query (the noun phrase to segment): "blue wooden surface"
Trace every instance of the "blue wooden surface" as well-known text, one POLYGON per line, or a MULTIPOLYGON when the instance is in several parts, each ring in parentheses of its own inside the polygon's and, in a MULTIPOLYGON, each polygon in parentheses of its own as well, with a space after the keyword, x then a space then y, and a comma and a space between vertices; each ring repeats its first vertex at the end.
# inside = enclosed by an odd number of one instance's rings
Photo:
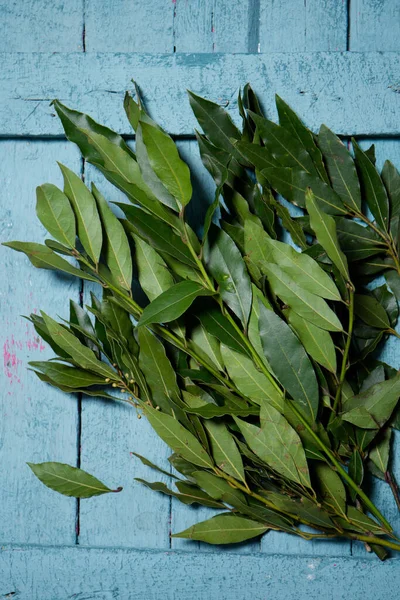
MULTIPOLYGON (((197 199, 213 197, 211 181, 201 166, 192 134, 195 123, 184 92, 188 87, 236 110, 237 88, 249 80, 260 95, 269 115, 274 118, 273 97, 277 91, 300 113, 314 130, 323 121, 340 134, 361 136, 363 146, 375 142, 379 165, 387 157, 400 167, 400 12, 398 0, 168 0, 0 0, 0 155, 2 170, 0 201, 1 241, 12 239, 42 240, 45 232, 35 217, 35 185, 47 181, 61 184, 56 158, 98 185, 110 200, 120 196, 91 166, 82 163, 75 148, 63 140, 61 127, 49 103, 55 96, 123 133, 132 135, 122 109, 123 94, 133 76, 141 86, 152 114, 172 133, 181 136, 178 148, 195 173, 197 199)), ((209 515, 211 511, 183 506, 134 483, 133 476, 152 478, 152 474, 129 453, 136 450, 168 468, 168 451, 145 422, 124 406, 114 406, 96 399, 84 399, 80 410, 77 398, 64 395, 40 383, 26 368, 27 362, 51 355, 28 323, 18 316, 43 308, 53 315, 67 315, 67 297, 79 300, 80 285, 74 281, 32 268, 23 255, 0 248, 1 282, 0 286, 3 374, 0 398, 0 599, 39 600, 182 600, 191 597, 198 599, 238 600, 399 598, 400 561, 393 559, 383 564, 364 552, 364 547, 347 543, 308 542, 272 532, 259 542, 221 550, 198 543, 169 538, 169 534, 209 515), (81 465, 110 484, 125 486, 122 494, 77 502, 48 491, 30 473, 24 462, 53 459, 81 465)), ((400 530, 398 512, 386 485, 374 490, 379 505, 400 530)), ((400 352, 394 338, 385 349, 385 359, 399 369, 400 352)), ((393 465, 400 480, 400 447, 393 465)), ((88 299, 89 288, 85 285, 82 298, 88 299)))

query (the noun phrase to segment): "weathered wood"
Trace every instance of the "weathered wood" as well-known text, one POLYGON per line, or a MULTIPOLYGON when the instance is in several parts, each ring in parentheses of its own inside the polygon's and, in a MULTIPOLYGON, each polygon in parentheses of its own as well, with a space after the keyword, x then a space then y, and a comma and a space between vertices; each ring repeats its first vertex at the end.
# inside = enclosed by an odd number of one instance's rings
POLYGON ((347 600, 351 598, 384 598, 388 600, 398 600, 399 561, 395 559, 382 563, 365 559, 319 558, 317 554, 297 557, 250 555, 234 555, 225 551, 199 554, 194 558, 192 553, 126 549, 34 547, 3 547, 0 552, 0 597, 7 598, 7 594, 15 593, 18 600, 31 600, 36 597, 42 600, 63 600, 70 598, 113 600, 185 600, 190 597, 199 600, 231 600, 236 597, 242 600, 259 600, 283 598, 301 600, 347 600))
POLYGON ((177 0, 175 4, 174 37, 175 52, 243 52, 254 51, 251 45, 254 35, 252 25, 256 8, 253 0, 232 0, 228 3, 215 0, 177 0))
POLYGON ((396 0, 352 0, 350 4, 350 40, 349 49, 352 51, 364 52, 377 51, 398 51, 400 48, 400 3, 396 0))
POLYGON ((346 50, 347 32, 347 3, 342 1, 320 0, 293 0, 286 2, 279 0, 270 0, 266 2, 260 2, 260 52, 293 52, 316 51, 339 51, 346 50))
POLYGON ((76 108, 90 113, 98 120, 123 133, 132 132, 121 107, 123 96, 132 76, 136 79, 143 91, 148 107, 154 118, 173 134, 192 134, 195 123, 185 92, 187 88, 224 104, 230 102, 228 109, 237 120, 236 99, 238 88, 249 80, 260 95, 269 115, 275 117, 274 94, 278 93, 302 115, 309 126, 314 129, 324 122, 339 134, 388 134, 392 135, 400 133, 398 84, 400 73, 400 62, 398 53, 322 53, 251 55, 196 54, 155 55, 78 53, 74 54, 0 54, 2 65, 0 77, 0 130, 2 136, 17 135, 60 135, 63 131, 49 103, 55 97, 76 108))
MULTIPOLYGON (((53 316, 68 317, 68 297, 79 299, 79 280, 34 268, 25 256, 8 248, 0 247, 1 282, 1 342, 3 355, 0 414, 0 539, 2 543, 15 542, 70 544, 75 542, 76 501, 54 494, 34 477, 25 462, 61 461, 75 465, 77 457, 77 399, 39 381, 28 368, 28 361, 45 360, 54 354, 37 335, 31 324, 21 317, 42 309, 53 316)), ((45 231, 35 215, 35 187, 47 180, 62 186, 62 178, 54 156, 79 172, 80 161, 76 149, 64 142, 4 141, 0 141, 0 156, 3 172, 1 192, 1 241, 20 240, 43 242, 45 231)))
POLYGON ((0 0, 0 19, 1 25, 0 52, 74 52, 83 50, 83 8, 84 0, 70 0, 66 2, 62 0, 22 0, 16 1, 0 0))

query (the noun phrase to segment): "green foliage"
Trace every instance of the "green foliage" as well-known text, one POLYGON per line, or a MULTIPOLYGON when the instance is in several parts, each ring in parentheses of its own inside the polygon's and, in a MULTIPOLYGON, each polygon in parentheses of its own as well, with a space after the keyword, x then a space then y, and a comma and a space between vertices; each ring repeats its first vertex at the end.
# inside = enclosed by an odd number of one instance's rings
MULTIPOLYGON (((192 197, 191 173, 170 136, 147 115, 140 98, 125 97, 124 108, 136 135, 135 153, 120 136, 85 115, 54 102, 68 139, 76 143, 86 159, 127 196, 129 204, 118 204, 127 218, 119 219, 96 187, 89 191, 80 177, 62 165, 64 193, 49 182, 37 188, 37 216, 52 237, 44 243, 9 241, 6 245, 27 255, 34 266, 61 272, 100 284, 102 299, 92 294, 91 306, 83 307, 71 301, 69 321, 60 323, 45 314, 29 316, 37 332, 52 347, 57 359, 29 364, 40 380, 64 391, 126 402, 147 418, 157 434, 174 451, 169 461, 176 471, 174 490, 163 482, 140 481, 149 488, 189 504, 201 504, 223 512, 176 535, 213 544, 236 543, 259 536, 273 528, 306 538, 341 537, 364 541, 383 559, 381 547, 400 549, 390 525, 363 489, 366 471, 388 482, 400 505, 390 468, 391 431, 399 425, 400 374, 372 356, 395 331, 400 296, 399 257, 400 174, 388 160, 380 174, 376 168, 373 148, 365 152, 353 141, 354 155, 325 125, 316 137, 281 98, 276 97, 279 124, 265 119, 254 91, 246 85, 237 103, 244 127, 240 131, 223 107, 189 92, 189 100, 203 133, 196 132, 201 158, 215 182, 216 192, 204 219, 201 240, 191 229, 184 210, 192 197), (367 285, 384 272, 387 285, 367 285), (297 525, 307 525, 317 532, 306 532, 297 525)), ((114 491, 80 469, 57 463, 29 464, 42 483, 63 494, 83 498, 114 491)), ((138 454, 142 463, 168 477, 170 473, 138 454)))

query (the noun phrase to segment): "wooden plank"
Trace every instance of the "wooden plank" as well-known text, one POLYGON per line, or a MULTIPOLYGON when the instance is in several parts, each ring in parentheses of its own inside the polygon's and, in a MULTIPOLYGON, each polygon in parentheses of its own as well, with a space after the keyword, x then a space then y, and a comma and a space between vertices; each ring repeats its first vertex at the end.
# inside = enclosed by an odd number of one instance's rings
POLYGON ((91 53, 61 54, 23 54, 0 54, 2 65, 0 76, 0 131, 2 135, 61 135, 62 128, 49 103, 55 96, 74 107, 92 114, 94 118, 123 133, 132 133, 121 105, 125 89, 130 87, 129 78, 133 75, 143 90, 148 107, 154 118, 173 134, 192 134, 195 123, 186 95, 187 88, 224 104, 229 102, 228 109, 237 121, 236 98, 238 88, 249 80, 260 96, 269 115, 275 118, 274 93, 278 93, 297 110, 312 129, 317 129, 322 121, 341 135, 355 134, 359 135, 400 134, 398 83, 400 79, 400 58, 398 53, 321 53, 252 55, 196 54, 155 55, 91 53))
POLYGON ((192 553, 126 549, 34 547, 9 547, 0 549, 0 597, 7 598, 7 594, 15 593, 18 600, 31 600, 36 597, 45 600, 73 598, 110 600, 120 598, 124 600, 183 600, 187 598, 229 600, 236 598, 243 600, 259 600, 284 598, 300 600, 347 600, 351 598, 384 598, 388 600, 398 600, 399 561, 395 559, 381 563, 377 560, 326 557, 322 559, 315 555, 293 557, 232 554, 224 550, 218 553, 197 554, 195 560, 192 553))
MULTIPOLYGON (((79 297, 79 281, 43 270, 35 269, 24 255, 0 246, 1 284, 1 343, 3 351, 2 384, 0 403, 0 491, 1 501, 0 542, 18 542, 70 544, 75 542, 76 501, 51 492, 37 480, 26 466, 26 462, 60 461, 75 465, 77 457, 77 400, 39 381, 33 373, 27 370, 29 360, 44 360, 54 355, 38 336, 31 325, 21 317, 43 309, 53 316, 60 315, 67 318, 68 312, 66 297, 79 297)), ((42 242, 46 233, 35 214, 35 186, 48 180, 62 186, 62 178, 54 157, 79 171, 80 162, 77 151, 72 145, 59 141, 4 141, 0 141, 0 157, 3 171, 1 213, 2 241, 21 240, 42 242)))
POLYGON ((249 45, 253 39, 252 22, 256 3, 251 0, 244 1, 240 0, 233 0, 228 3, 215 0, 177 0, 175 4, 175 15, 174 26, 175 42, 175 52, 246 52, 250 50, 249 45))
POLYGON ((260 3, 260 52, 293 52, 316 51, 341 51, 346 50, 347 34, 347 3, 342 1, 320 0, 273 0, 260 3))
MULTIPOLYGON (((124 486, 121 494, 98 497, 80 503, 80 522, 79 543, 83 545, 126 546, 160 548, 169 548, 169 530, 170 502, 169 498, 150 490, 134 480, 136 476, 150 481, 161 480, 169 485, 168 479, 146 467, 130 453, 134 451, 145 456, 165 469, 169 469, 167 458, 170 453, 167 447, 155 434, 146 419, 138 419, 135 409, 123 403, 115 403, 84 397, 82 401, 81 422, 81 467, 114 486, 124 486)), ((108 200, 127 202, 126 196, 117 190, 91 165, 85 165, 85 182, 89 186, 93 181, 108 200)), ((90 289, 101 299, 101 290, 98 286, 85 283, 84 290, 84 304, 90 304, 90 289)))
MULTIPOLYGON (((148 0, 144 2, 139 0, 118 0, 114 2, 100 2, 96 0, 85 0, 85 44, 87 52, 173 52, 173 34, 174 2, 170 0, 148 0)), ((129 77, 134 75, 130 72, 129 77)))
POLYGON ((352 0, 350 4, 350 40, 349 49, 352 51, 364 52, 377 51, 398 51, 400 48, 400 3, 396 0, 352 0))
POLYGON ((1 25, 0 52, 74 52, 83 50, 83 0, 70 0, 66 2, 62 0, 20 0, 14 3, 7 0, 0 0, 0 17, 1 25))

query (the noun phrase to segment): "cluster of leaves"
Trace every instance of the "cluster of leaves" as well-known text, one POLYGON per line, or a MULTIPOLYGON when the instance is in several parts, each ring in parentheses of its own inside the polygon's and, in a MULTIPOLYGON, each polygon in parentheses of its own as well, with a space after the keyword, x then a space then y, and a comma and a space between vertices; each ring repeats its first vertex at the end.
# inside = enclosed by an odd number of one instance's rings
MULTIPOLYGON (((176 491, 159 482, 143 484, 188 504, 195 503, 223 510, 214 517, 175 535, 217 544, 240 542, 274 529, 313 539, 317 537, 342 537, 361 541, 384 559, 387 548, 400 549, 390 525, 362 488, 370 474, 388 481, 398 502, 396 485, 388 467, 392 427, 400 427, 397 405, 400 394, 400 374, 371 353, 395 332, 400 294, 399 259, 400 174, 388 160, 380 175, 376 168, 373 147, 365 151, 353 140, 354 155, 325 125, 315 136, 279 97, 277 101, 279 125, 265 118, 252 88, 246 86, 237 100, 244 127, 240 131, 223 108, 190 92, 189 100, 203 133, 196 133, 202 161, 216 182, 215 198, 205 214, 201 236, 196 235, 184 212, 193 194, 189 168, 180 158, 175 143, 148 115, 138 94, 136 101, 127 93, 124 106, 136 138, 135 151, 116 133, 56 101, 54 105, 69 140, 77 143, 85 160, 96 166, 112 184, 124 192, 131 204, 116 203, 125 216, 118 219, 95 185, 90 191, 78 176, 61 164, 65 190, 46 183, 37 189, 37 215, 52 237, 44 243, 8 242, 9 247, 25 253, 36 267, 59 270, 102 285, 102 299, 91 294, 91 304, 84 308, 71 301, 69 322, 58 322, 46 314, 29 316, 38 333, 53 349, 57 358, 30 365, 40 379, 64 391, 125 401, 136 407, 173 451, 170 461, 173 475, 138 455, 145 464, 175 479, 176 491), (377 287, 369 285, 382 272, 387 280, 377 287), (288 201, 299 208, 288 211, 288 201)), ((86 497, 112 491, 92 476, 67 465, 44 463, 29 466, 46 485, 69 496, 86 497)))

